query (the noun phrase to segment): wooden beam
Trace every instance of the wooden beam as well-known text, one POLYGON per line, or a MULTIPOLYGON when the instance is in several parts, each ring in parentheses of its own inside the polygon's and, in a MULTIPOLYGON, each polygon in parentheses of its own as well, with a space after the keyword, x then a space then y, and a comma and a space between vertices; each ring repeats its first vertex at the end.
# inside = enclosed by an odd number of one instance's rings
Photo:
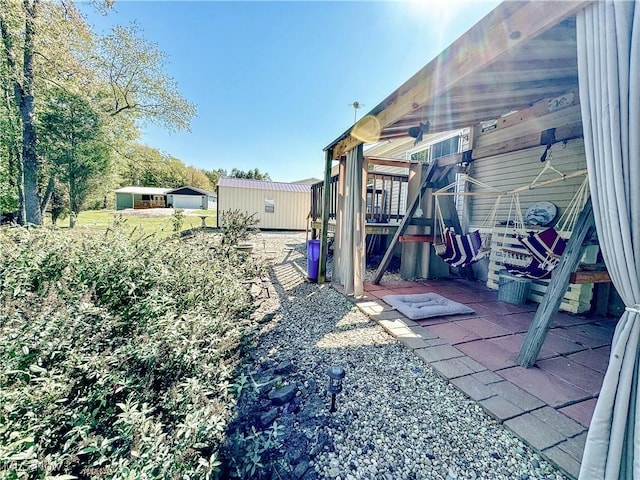
POLYGON ((419 234, 407 235, 406 234, 399 237, 399 242, 401 243, 416 242, 424 242, 433 243, 434 241, 434 237, 430 235, 417 235, 419 234))
POLYGON ((598 283, 607 283, 612 282, 608 271, 576 271, 571 274, 570 279, 571 284, 598 283))
MULTIPOLYGON (((524 3, 505 2, 464 34, 369 113, 375 116, 382 130, 396 122, 409 113, 427 104, 464 81, 472 75, 483 70, 517 47, 521 46, 566 18, 585 8, 592 1, 555 1, 545 2, 543 9, 538 1, 532 1, 524 3)), ((361 142, 349 134, 353 127, 330 146, 336 156, 344 154, 361 142)))
MULTIPOLYGON (((472 158, 475 160, 526 149, 541 145, 541 134, 539 132, 509 139, 509 140, 482 147, 477 147, 473 149, 472 158)), ((582 123, 575 123, 575 124, 556 127, 556 140, 560 142, 582 137, 583 135, 582 123)))
POLYGON ((328 229, 330 209, 331 189, 331 166, 333 157, 331 148, 325 152, 325 173, 323 189, 322 223, 322 225, 320 236, 320 250, 318 276, 317 283, 321 284, 325 282, 326 276, 327 243, 328 237, 328 229))
POLYGON ((383 166, 400 167, 404 167, 408 168, 411 162, 407 160, 396 159, 380 157, 370 156, 365 155, 365 159, 371 164, 383 166))
POLYGON ((528 368, 534 364, 539 354, 554 316, 558 311, 563 297, 569 285, 571 273, 575 270, 585 249, 585 239, 589 238, 595 227, 592 204, 590 197, 577 220, 576 224, 557 268, 553 275, 543 298, 538 307, 523 343, 516 361, 519 365, 528 368))

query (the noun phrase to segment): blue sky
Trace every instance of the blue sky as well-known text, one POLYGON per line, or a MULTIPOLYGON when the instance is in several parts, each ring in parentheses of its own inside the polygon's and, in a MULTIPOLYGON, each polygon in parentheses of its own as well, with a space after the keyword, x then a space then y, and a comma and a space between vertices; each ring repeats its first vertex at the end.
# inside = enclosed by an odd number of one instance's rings
POLYGON ((323 178, 324 148, 353 124, 354 110, 350 105, 356 100, 365 106, 358 111, 359 119, 499 3, 489 0, 407 1, 329 1, 323 2, 301 1, 270 2, 266 1, 120 1, 106 17, 83 8, 96 33, 105 33, 111 25, 137 23, 144 35, 168 55, 167 73, 176 80, 181 94, 198 107, 197 116, 192 120, 190 132, 170 133, 153 125, 144 127, 141 141, 182 160, 186 164, 205 169, 259 169, 270 174, 272 180, 288 182, 311 177, 323 178))

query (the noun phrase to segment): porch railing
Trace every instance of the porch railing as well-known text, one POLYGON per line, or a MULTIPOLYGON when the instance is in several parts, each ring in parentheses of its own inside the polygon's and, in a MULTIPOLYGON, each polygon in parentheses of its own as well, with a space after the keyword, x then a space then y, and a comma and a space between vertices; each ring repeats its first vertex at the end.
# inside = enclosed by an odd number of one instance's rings
MULTIPOLYGON (((366 221, 370 223, 392 223, 399 222, 404 216, 407 203, 408 179, 407 175, 372 172, 367 174, 366 215, 366 221)), ((322 202, 324 186, 324 182, 319 182, 311 186, 311 212, 313 221, 321 220, 322 214, 322 202)), ((337 175, 332 177, 330 186, 329 219, 335 219, 338 205, 338 182, 339 178, 337 175)))

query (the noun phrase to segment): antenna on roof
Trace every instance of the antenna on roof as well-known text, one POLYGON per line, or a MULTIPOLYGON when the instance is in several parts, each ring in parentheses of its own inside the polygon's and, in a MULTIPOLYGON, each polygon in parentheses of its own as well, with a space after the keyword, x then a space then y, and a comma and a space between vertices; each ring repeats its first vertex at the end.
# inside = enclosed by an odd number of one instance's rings
POLYGON ((356 123, 357 119, 357 110, 365 105, 357 101, 355 101, 352 103, 347 105, 354 108, 354 124, 356 123))

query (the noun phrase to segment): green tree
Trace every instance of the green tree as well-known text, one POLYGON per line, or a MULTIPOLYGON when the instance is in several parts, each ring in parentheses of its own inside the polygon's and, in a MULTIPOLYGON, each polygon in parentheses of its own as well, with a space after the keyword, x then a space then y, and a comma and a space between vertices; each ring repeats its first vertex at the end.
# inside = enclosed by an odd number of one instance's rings
POLYGON ((70 227, 75 225, 75 216, 79 213, 93 179, 104 172, 107 167, 109 155, 106 146, 101 140, 102 132, 102 124, 100 116, 94 111, 88 101, 80 96, 61 90, 56 90, 42 118, 42 149, 51 163, 50 184, 52 189, 56 178, 64 179, 68 188, 70 219, 70 227))
POLYGON ((227 173, 226 169, 218 169, 216 170, 203 170, 203 172, 208 178, 211 185, 212 189, 216 187, 220 177, 227 177, 227 173))
POLYGON ((213 188, 207 175, 201 170, 191 166, 187 166, 179 159, 161 152, 155 148, 140 144, 136 144, 131 146, 127 154, 128 162, 127 168, 122 178, 121 185, 135 185, 142 186, 176 188, 187 185, 206 190, 212 190, 213 188))
POLYGON ((196 107, 179 94, 176 82, 164 72, 166 61, 166 55, 158 49, 156 45, 143 38, 137 26, 135 24, 125 27, 116 25, 108 35, 98 40, 94 63, 97 75, 108 88, 109 95, 104 97, 102 106, 110 116, 131 115, 144 121, 159 123, 169 130, 180 130, 189 128, 191 118, 195 115, 196 107))
MULTIPOLYGON (((50 124, 41 118, 49 103, 52 86, 70 95, 79 95, 91 103, 92 110, 102 117, 103 136, 98 140, 110 149, 123 146, 120 142, 137 122, 157 122, 172 130, 187 129, 196 108, 180 96, 175 82, 164 73, 165 57, 155 46, 142 38, 136 27, 117 27, 104 38, 94 40, 86 24, 75 8, 73 0, 61 0, 55 2, 0 0, 0 33, 2 45, 0 58, 3 99, 3 110, 8 110, 18 121, 11 124, 8 120, 0 127, 5 130, 0 137, 5 158, 2 162, 3 168, 15 176, 15 188, 18 199, 21 223, 42 224, 42 212, 52 193, 57 171, 55 163, 43 155, 54 152, 51 144, 39 146, 38 135, 54 137, 40 129, 50 124), (10 142, 17 138, 17 148, 10 142)), ((86 155, 103 158, 96 143, 86 155)), ((119 175, 117 169, 111 174, 119 175)), ((107 0, 102 5, 111 3, 107 0)))
POLYGON ((186 177, 185 185, 188 185, 205 190, 210 191, 214 188, 208 176, 204 171, 194 167, 190 166, 185 166, 185 173, 186 177))
POLYGON ((240 178, 260 180, 265 180, 270 181, 271 179, 270 175, 266 172, 264 173, 260 172, 258 168, 254 168, 253 170, 243 171, 236 168, 232 168, 230 176, 236 178, 240 178))

